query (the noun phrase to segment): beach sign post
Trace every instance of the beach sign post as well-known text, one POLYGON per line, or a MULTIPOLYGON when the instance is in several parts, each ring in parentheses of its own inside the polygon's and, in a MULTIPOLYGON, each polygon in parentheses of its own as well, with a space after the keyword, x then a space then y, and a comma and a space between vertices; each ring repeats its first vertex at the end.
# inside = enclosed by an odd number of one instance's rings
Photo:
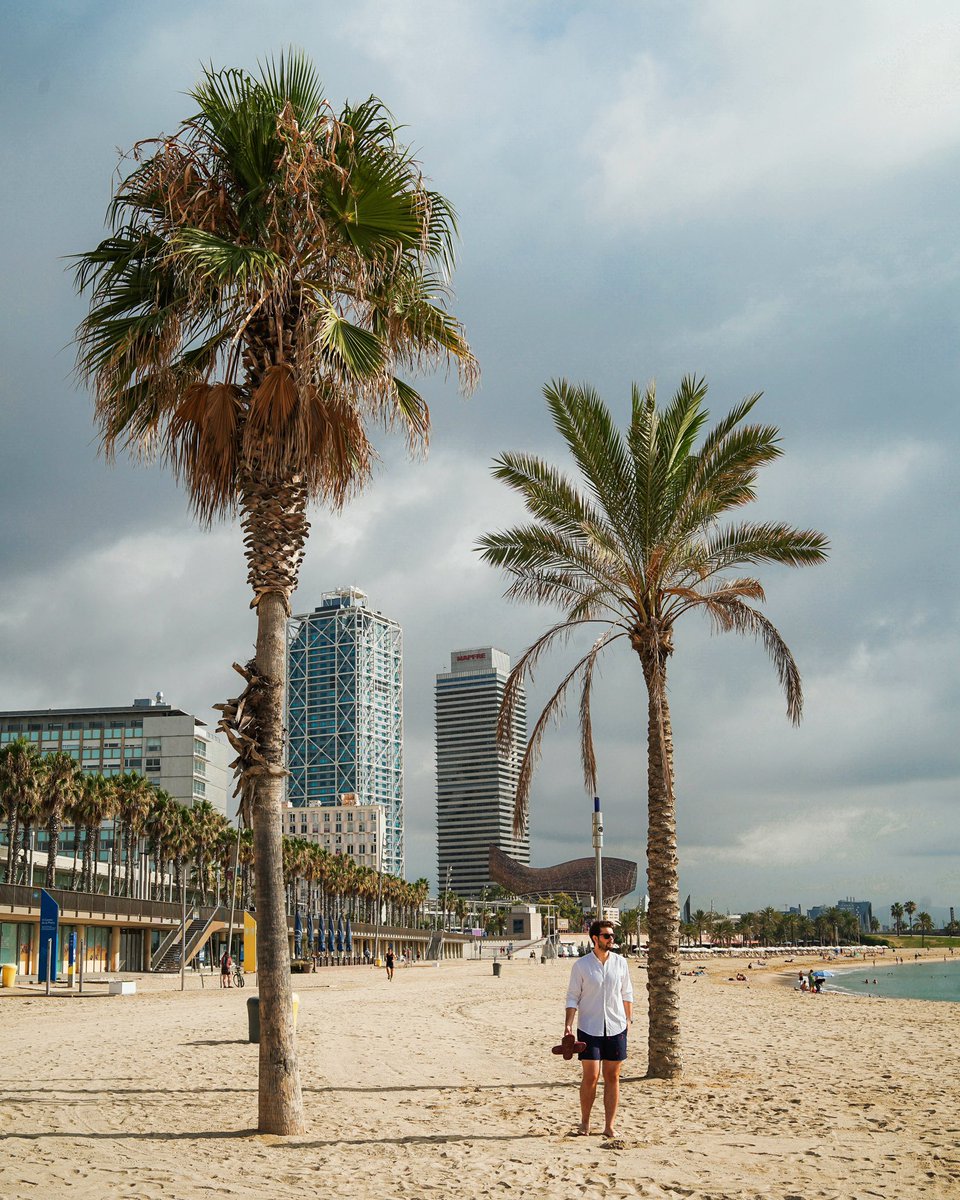
POLYGON ((596 918, 601 921, 603 914, 602 858, 601 854, 603 838, 603 821, 599 796, 594 796, 594 810, 592 816, 592 840, 595 853, 595 890, 596 918))
POLYGON ((68 940, 68 979, 70 988, 73 989, 75 985, 78 935, 75 930, 70 933, 68 940))
POLYGON ((38 982, 50 982, 51 972, 55 977, 56 971, 52 965, 57 961, 58 930, 60 909, 52 895, 44 889, 40 891, 40 929, 38 971, 38 982))

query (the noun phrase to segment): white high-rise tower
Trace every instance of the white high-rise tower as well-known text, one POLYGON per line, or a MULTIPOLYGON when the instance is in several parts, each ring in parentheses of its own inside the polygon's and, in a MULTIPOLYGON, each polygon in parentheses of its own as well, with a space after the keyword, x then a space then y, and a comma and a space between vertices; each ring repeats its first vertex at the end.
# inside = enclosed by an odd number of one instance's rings
POLYGON ((525 697, 521 696, 516 709, 511 744, 505 752, 498 749, 496 736, 499 711, 511 665, 508 654, 491 647, 455 651, 451 655, 450 671, 437 674, 435 703, 436 723, 438 886, 443 890, 449 877, 452 892, 474 896, 491 883, 487 861, 491 843, 522 864, 529 864, 529 836, 516 837, 513 832, 514 799, 526 737, 525 697))

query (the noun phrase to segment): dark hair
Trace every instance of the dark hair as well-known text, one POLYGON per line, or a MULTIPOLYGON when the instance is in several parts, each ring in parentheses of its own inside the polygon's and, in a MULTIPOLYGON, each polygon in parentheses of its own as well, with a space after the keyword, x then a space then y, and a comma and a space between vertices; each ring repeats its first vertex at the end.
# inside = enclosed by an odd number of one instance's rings
POLYGON ((613 922, 606 920, 597 919, 592 922, 589 928, 589 935, 591 938, 599 936, 601 930, 605 928, 612 930, 615 928, 613 922))

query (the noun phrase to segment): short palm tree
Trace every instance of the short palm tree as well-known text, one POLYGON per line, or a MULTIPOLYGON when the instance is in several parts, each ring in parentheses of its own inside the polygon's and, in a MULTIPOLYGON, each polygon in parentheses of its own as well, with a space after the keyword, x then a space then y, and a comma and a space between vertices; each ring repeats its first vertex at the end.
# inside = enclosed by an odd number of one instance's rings
POLYGON ((500 720, 501 737, 506 741, 521 687, 549 648, 581 631, 597 630, 594 642, 563 679, 537 721, 520 766, 515 816, 518 829, 524 826, 532 775, 547 724, 561 711, 569 687, 580 678, 581 754, 586 788, 593 793, 598 785, 591 721, 591 695, 598 658, 606 647, 622 639, 638 655, 647 693, 649 957, 649 1075, 669 1079, 681 1071, 679 1012, 679 909, 673 742, 665 678, 678 620, 693 609, 705 613, 717 630, 756 636, 772 658, 787 696, 787 716, 798 722, 802 705, 800 678, 793 657, 777 630, 755 605, 765 600, 760 580, 732 573, 764 562, 798 567, 823 560, 826 543, 822 534, 772 522, 720 524, 727 514, 752 500, 758 468, 781 455, 776 428, 744 423, 759 397, 748 397, 707 433, 704 382, 687 377, 665 408, 658 405, 653 387, 633 389, 630 423, 624 436, 594 390, 561 381, 544 389, 549 410, 579 469, 584 491, 545 461, 529 454, 508 453, 496 460, 494 474, 521 495, 533 521, 480 539, 482 558, 511 576, 509 599, 556 605, 563 614, 519 659, 508 680, 500 720))
POLYGON ((259 1131, 290 1134, 303 1129, 302 1100, 294 1046, 279 816, 284 778, 282 712, 285 666, 285 627, 308 532, 307 505, 316 499, 338 507, 368 479, 374 455, 368 424, 402 427, 412 448, 425 445, 430 427, 428 407, 403 376, 427 365, 454 362, 470 384, 476 367, 460 325, 446 309, 446 289, 456 231, 451 205, 425 185, 419 165, 397 138, 394 120, 375 97, 335 114, 309 61, 294 51, 250 73, 208 70, 191 95, 198 110, 172 135, 139 145, 112 202, 110 236, 78 259, 77 284, 90 294, 90 312, 78 331, 80 374, 93 384, 104 450, 159 451, 185 485, 201 522, 239 514, 257 623, 256 656, 243 672, 249 685, 242 699, 225 706, 224 722, 239 754, 242 805, 253 827, 256 867, 261 1033, 259 1131))

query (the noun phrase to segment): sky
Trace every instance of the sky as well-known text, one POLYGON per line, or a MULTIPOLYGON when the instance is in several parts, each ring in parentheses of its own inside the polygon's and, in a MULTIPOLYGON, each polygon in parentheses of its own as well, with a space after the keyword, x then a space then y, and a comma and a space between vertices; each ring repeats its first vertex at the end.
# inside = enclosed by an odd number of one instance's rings
MULTIPOLYGON (((182 494, 160 466, 99 458, 90 396, 74 382, 72 338, 86 308, 72 286, 68 257, 99 242, 119 156, 139 139, 171 131, 193 110, 186 94, 206 64, 247 67, 294 44, 313 57, 334 107, 376 93, 393 111, 432 182, 458 209, 461 241, 453 304, 482 367, 481 386, 467 399, 444 374, 420 381, 434 419, 430 457, 414 461, 388 439, 369 490, 337 517, 317 509, 293 611, 310 611, 324 591, 353 584, 404 627, 407 876, 436 878, 433 683, 454 649, 493 644, 517 656, 554 615, 503 600, 504 580, 477 558, 477 537, 521 519, 520 503, 489 474, 496 453, 529 450, 567 467, 541 395, 548 380, 589 381, 624 420, 633 381, 671 393, 685 372, 706 377, 713 416, 761 390, 760 417, 781 427, 784 458, 763 472, 753 513, 823 530, 831 540, 830 562, 813 570, 764 570, 767 607, 804 674, 804 723, 791 727, 771 664, 753 641, 714 637, 694 614, 678 630, 669 689, 675 732, 682 897, 720 912, 869 898, 881 915, 906 898, 940 916, 960 901, 957 475, 958 244, 955 197, 960 193, 960 12, 954 3, 818 2, 482 3, 430 0, 130 4, 100 0, 40 1, 8 11, 3 38, 0 357, 0 709, 123 704, 161 689, 169 702, 213 721, 212 705, 237 692, 231 663, 249 658, 255 633, 237 525, 198 529, 182 494)), ((596 690, 595 725, 607 853, 645 862, 645 696, 636 658, 611 653, 596 690)), ((590 853, 590 800, 581 783, 573 718, 548 733, 531 807, 532 863, 538 867, 590 853)), ((531 712, 549 695, 568 661, 560 654, 545 663, 528 695, 531 712)))

